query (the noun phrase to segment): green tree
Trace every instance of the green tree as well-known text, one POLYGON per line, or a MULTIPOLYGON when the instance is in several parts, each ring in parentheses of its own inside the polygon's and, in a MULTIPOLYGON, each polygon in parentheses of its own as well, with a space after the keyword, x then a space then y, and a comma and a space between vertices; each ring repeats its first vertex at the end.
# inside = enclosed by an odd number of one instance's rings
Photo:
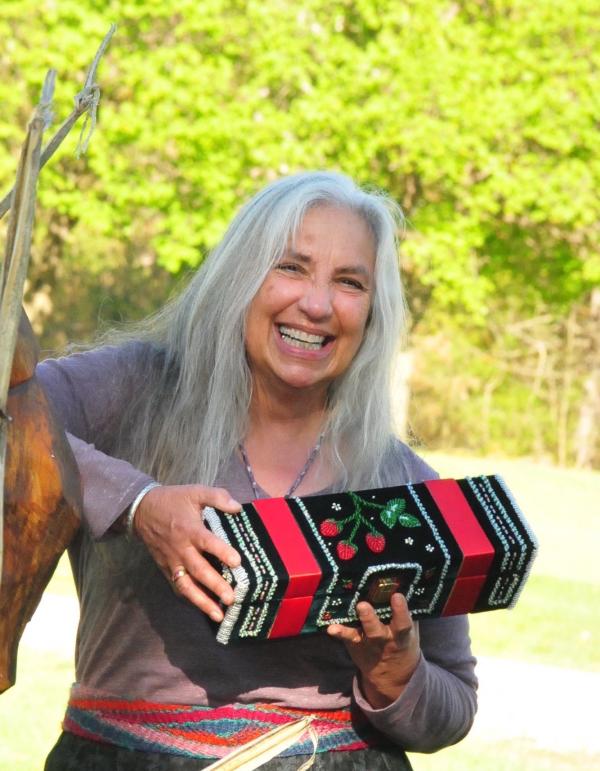
POLYGON ((0 156, 0 185, 9 186, 24 125, 47 67, 58 68, 57 115, 64 116, 96 46, 112 20, 120 27, 99 73, 103 92, 98 128, 85 158, 74 160, 75 135, 42 176, 36 241, 27 300, 48 344, 92 333, 99 313, 106 319, 141 316, 157 305, 217 241, 238 205, 271 178, 300 169, 323 167, 342 169, 364 184, 384 188, 403 205, 408 219, 403 265, 412 314, 412 339, 416 354, 413 425, 428 442, 451 442, 481 449, 507 447, 516 452, 547 451, 565 460, 574 457, 577 425, 584 407, 598 409, 585 386, 590 348, 597 350, 597 330, 590 322, 592 289, 600 283, 600 258, 598 254, 600 159, 598 148, 600 17, 596 0, 455 0, 251 0, 141 1, 8 0, 0 8, 0 137, 8 150, 0 156))

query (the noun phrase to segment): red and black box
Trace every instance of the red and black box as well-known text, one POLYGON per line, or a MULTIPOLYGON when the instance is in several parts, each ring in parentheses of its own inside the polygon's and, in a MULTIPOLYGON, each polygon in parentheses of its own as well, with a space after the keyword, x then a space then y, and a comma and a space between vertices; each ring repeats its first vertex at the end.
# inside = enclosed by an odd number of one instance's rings
POLYGON ((458 479, 439 479, 405 486, 304 497, 263 499, 244 505, 242 513, 231 515, 206 508, 205 523, 240 553, 242 561, 238 569, 223 568, 223 574, 234 588, 235 598, 218 629, 217 640, 225 644, 233 639, 282 637, 314 632, 333 623, 351 624, 357 621, 356 604, 361 600, 369 600, 383 620, 390 618, 390 597, 397 590, 406 596, 413 618, 439 617, 511 607, 515 603, 529 573, 537 548, 535 537, 501 477, 494 475, 458 479))

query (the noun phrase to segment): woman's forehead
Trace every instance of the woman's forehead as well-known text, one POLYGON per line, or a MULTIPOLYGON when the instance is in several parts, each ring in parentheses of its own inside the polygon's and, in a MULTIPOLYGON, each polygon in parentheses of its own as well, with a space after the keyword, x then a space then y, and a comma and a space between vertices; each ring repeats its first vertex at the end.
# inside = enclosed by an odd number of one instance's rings
POLYGON ((295 231, 288 240, 287 248, 310 256, 313 248, 335 244, 339 246, 351 247, 356 244, 364 248, 368 245, 370 253, 376 250, 376 240, 372 227, 363 214, 349 208, 327 204, 322 204, 308 210, 295 231))

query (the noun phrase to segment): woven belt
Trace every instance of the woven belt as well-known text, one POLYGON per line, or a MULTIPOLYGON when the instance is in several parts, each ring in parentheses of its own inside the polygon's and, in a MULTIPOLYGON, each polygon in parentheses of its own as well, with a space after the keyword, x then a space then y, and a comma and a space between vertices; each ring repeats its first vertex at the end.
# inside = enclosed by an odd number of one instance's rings
MULTIPOLYGON (((381 745, 379 737, 360 714, 351 709, 333 710, 309 710, 286 708, 263 703, 226 705, 219 707, 156 703, 139 700, 126 700, 94 696, 79 689, 70 698, 63 725, 65 731, 96 741, 134 750, 172 754, 196 758, 219 758, 275 728, 310 715, 318 740, 317 752, 360 750, 381 745)), ((303 739, 282 752, 281 756, 312 754, 314 747, 311 739, 303 739)))

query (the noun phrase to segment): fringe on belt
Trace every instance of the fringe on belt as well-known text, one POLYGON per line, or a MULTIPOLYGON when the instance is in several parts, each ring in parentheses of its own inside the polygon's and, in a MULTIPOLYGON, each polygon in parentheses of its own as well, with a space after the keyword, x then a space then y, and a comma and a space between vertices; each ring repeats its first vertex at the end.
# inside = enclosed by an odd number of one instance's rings
MULTIPOLYGON (((318 739, 317 752, 350 751, 382 746, 381 738, 357 710, 308 710, 275 706, 267 703, 234 704, 217 707, 157 703, 140 700, 129 700, 101 697, 80 689, 71 695, 63 724, 64 730, 84 738, 133 750, 164 753, 204 759, 219 758, 276 728, 309 716, 318 739)), ((312 738, 299 740, 282 752, 280 756, 309 755, 315 751, 312 738)))

